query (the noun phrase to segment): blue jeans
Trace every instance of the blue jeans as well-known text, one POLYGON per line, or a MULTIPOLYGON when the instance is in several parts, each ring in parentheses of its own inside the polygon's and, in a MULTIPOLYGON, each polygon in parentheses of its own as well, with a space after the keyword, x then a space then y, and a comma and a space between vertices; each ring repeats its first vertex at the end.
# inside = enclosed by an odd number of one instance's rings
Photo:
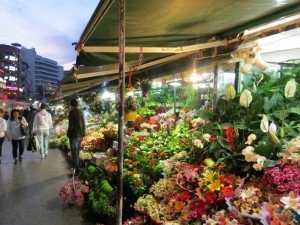
POLYGON ((49 130, 47 129, 42 129, 37 131, 37 135, 40 145, 40 152, 42 157, 45 157, 43 156, 48 155, 48 148, 49 134, 49 130))
POLYGON ((70 145, 71 153, 73 161, 74 167, 75 169, 79 170, 80 166, 80 162, 79 153, 81 145, 82 139, 82 137, 78 138, 69 139, 70 141, 70 145))
POLYGON ((24 139, 22 139, 16 140, 12 139, 12 146, 13 158, 16 159, 18 158, 18 147, 19 149, 19 157, 21 157, 23 155, 24 151, 24 139))

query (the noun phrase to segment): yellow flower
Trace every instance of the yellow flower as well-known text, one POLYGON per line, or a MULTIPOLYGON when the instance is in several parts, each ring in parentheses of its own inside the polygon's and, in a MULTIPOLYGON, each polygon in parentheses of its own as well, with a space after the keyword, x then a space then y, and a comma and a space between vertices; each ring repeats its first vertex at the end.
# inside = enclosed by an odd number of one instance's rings
POLYGON ((220 191, 221 187, 223 186, 220 181, 220 179, 218 179, 216 180, 212 183, 207 186, 208 187, 210 191, 220 191))
POLYGON ((207 170, 203 173, 203 178, 205 182, 212 183, 219 177, 219 173, 215 171, 207 170))
POLYGON ((239 207, 240 203, 238 200, 234 200, 236 201, 233 201, 233 205, 237 207, 238 205, 239 207))
POLYGON ((288 98, 294 97, 296 91, 296 87, 297 85, 294 79, 292 79, 288 81, 285 87, 285 97, 288 98))
POLYGON ((256 216, 261 216, 261 209, 259 208, 253 208, 252 211, 253 211, 252 214, 256 216))
POLYGON ((236 91, 232 85, 228 85, 230 86, 227 86, 225 91, 227 99, 229 100, 234 99, 236 95, 236 91))
POLYGON ((251 197, 248 201, 250 201, 248 202, 252 204, 257 203, 259 202, 259 198, 256 196, 251 197))
POLYGON ((241 212, 244 213, 249 213, 250 210, 247 204, 245 203, 244 202, 241 206, 241 212))
POLYGON ((249 107, 249 106, 253 99, 252 96, 251 92, 249 90, 245 89, 246 90, 242 91, 240 98, 240 105, 246 107, 246 108, 249 107))
POLYGON ((254 134, 250 134, 247 139, 247 142, 244 144, 251 145, 253 142, 254 141, 257 139, 257 136, 254 134))

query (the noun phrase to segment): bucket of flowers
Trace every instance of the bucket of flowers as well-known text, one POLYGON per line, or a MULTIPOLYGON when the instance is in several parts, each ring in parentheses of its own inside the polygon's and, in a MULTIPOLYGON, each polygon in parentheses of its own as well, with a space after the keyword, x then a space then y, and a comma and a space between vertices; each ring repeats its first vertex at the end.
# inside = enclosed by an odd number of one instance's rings
POLYGON ((61 187, 60 192, 59 194, 62 201, 72 205, 82 206, 84 201, 84 196, 89 193, 90 190, 88 184, 85 184, 78 180, 76 180, 74 179, 75 169, 71 181, 64 183, 61 187))

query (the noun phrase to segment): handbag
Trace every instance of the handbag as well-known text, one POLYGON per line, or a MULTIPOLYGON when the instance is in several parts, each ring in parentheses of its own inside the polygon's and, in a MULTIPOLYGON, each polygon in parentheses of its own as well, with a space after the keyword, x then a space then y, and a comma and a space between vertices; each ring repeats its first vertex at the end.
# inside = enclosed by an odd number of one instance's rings
POLYGON ((22 134, 25 136, 29 134, 29 126, 20 125, 20 129, 22 134))

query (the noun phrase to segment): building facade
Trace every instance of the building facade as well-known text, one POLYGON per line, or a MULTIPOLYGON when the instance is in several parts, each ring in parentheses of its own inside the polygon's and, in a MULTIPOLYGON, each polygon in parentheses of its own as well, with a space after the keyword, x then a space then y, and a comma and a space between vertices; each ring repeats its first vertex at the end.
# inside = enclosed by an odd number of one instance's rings
POLYGON ((1 85, 0 86, 0 100, 22 100, 29 99, 32 95, 31 89, 32 81, 28 68, 28 65, 24 61, 20 49, 21 45, 17 44, 8 45, 0 44, 0 81, 1 85))
POLYGON ((56 61, 43 57, 37 54, 34 48, 29 49, 22 47, 21 51, 24 61, 28 64, 30 73, 32 74, 33 85, 32 90, 34 94, 36 100, 41 100, 49 97, 53 95, 57 89, 58 83, 63 77, 63 67, 59 65, 56 61))

